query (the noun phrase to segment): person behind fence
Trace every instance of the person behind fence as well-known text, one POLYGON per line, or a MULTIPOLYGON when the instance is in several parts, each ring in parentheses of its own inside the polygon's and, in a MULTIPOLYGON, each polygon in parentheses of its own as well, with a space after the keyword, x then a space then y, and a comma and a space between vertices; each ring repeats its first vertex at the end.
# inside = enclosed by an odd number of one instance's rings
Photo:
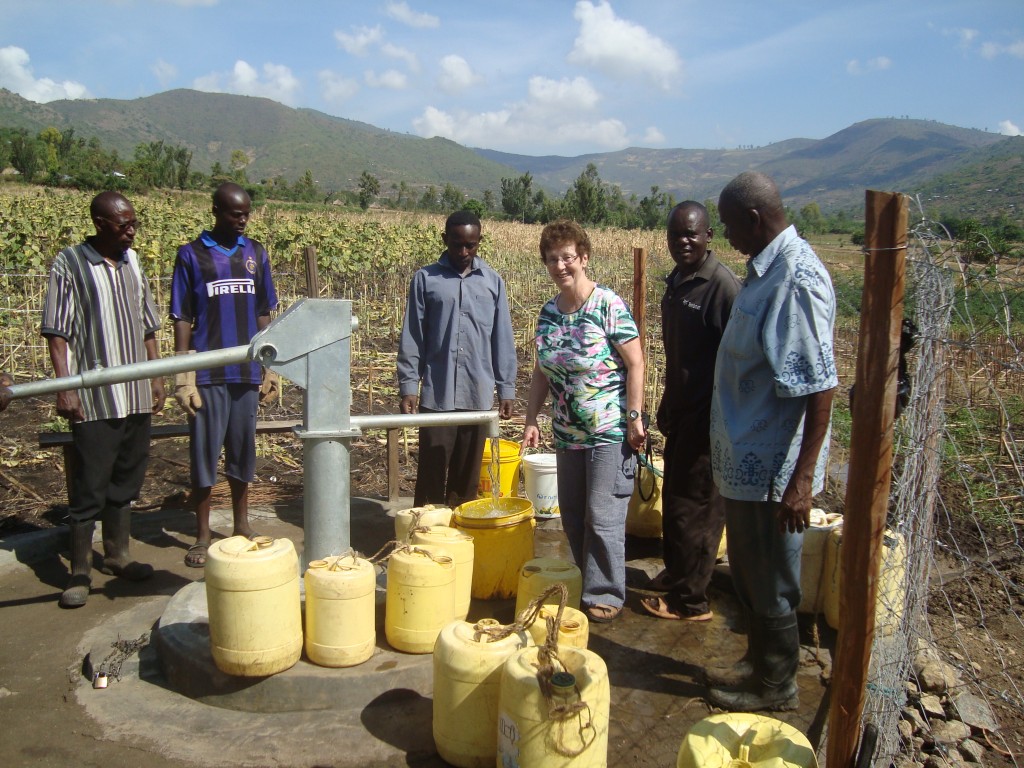
POLYGON ((625 520, 636 468, 636 452, 643 447, 647 435, 642 421, 644 368, 643 352, 636 324, 623 300, 609 289, 594 282, 587 274, 591 251, 588 234, 575 222, 561 219, 544 227, 540 240, 540 257, 559 293, 542 307, 534 335, 538 358, 533 371, 522 440, 523 450, 540 446, 538 416, 546 400, 550 398, 557 467, 557 485, 561 521, 575 561, 583 575, 582 605, 591 622, 610 622, 620 615, 625 599, 625 520))
MULTIPOLYGON (((396 365, 402 414, 491 410, 497 389, 500 419, 509 419, 513 413, 517 370, 517 359, 505 281, 477 254, 481 239, 480 218, 468 211, 457 211, 448 217, 442 237, 446 249, 438 261, 418 270, 411 279, 396 365)), ((420 427, 418 467, 414 496, 414 505, 441 504, 453 507, 477 497, 487 426, 481 425, 420 427)))
POLYGON ((706 208, 698 202, 686 201, 672 208, 667 221, 667 246, 676 265, 666 279, 666 289, 660 304, 665 354, 665 385, 657 413, 657 426, 665 436, 662 522, 664 569, 652 579, 647 587, 667 594, 641 599, 641 606, 652 615, 664 619, 700 622, 713 618, 707 594, 725 523, 725 511, 711 472, 710 441, 710 407, 716 355, 740 282, 731 270, 717 260, 708 246, 713 234, 706 208))
POLYGON ((809 525, 812 497, 823 489, 828 453, 832 399, 838 382, 833 347, 836 299, 829 273, 807 242, 789 224, 777 186, 767 175, 747 171, 729 182, 719 197, 719 213, 731 246, 748 257, 746 281, 737 296, 717 354, 711 410, 711 452, 714 477, 725 503, 728 557, 733 584, 748 619, 748 648, 743 660, 730 666, 731 675, 708 669, 708 699, 716 707, 736 711, 795 709, 798 705, 796 678, 800 651, 796 608, 800 602, 800 566, 803 532, 809 525))
POLYGON ((0 372, 0 412, 5 410, 11 398, 11 392, 8 388, 13 385, 13 378, 6 372, 0 372))
MULTIPOLYGON (((221 184, 213 194, 214 227, 178 249, 172 280, 170 314, 173 324, 176 356, 245 345, 270 322, 270 314, 278 304, 268 253, 262 244, 244 236, 251 212, 251 198, 241 186, 229 182, 221 184)), ((249 361, 221 367, 176 374, 174 397, 188 417, 190 436, 190 475, 197 526, 196 542, 186 551, 185 565, 197 568, 205 566, 211 538, 210 519, 211 499, 222 449, 233 514, 233 535, 254 537, 248 514, 249 483, 254 479, 256 463, 256 420, 259 406, 271 404, 279 394, 279 379, 274 372, 263 369, 258 363, 249 361)))
MULTIPOLYGON (((56 256, 50 271, 41 327, 56 377, 65 377, 100 368, 130 364, 159 358, 156 333, 161 323, 150 289, 132 246, 139 224, 132 204, 120 194, 107 191, 94 196, 89 210, 96 233, 80 244, 65 248, 56 256)), ((59 598, 60 607, 73 608, 85 605, 91 588, 92 542, 96 518, 101 519, 103 552, 101 572, 136 581, 152 576, 152 566, 131 560, 129 551, 131 504, 139 495, 145 476, 150 444, 151 415, 162 410, 165 398, 163 379, 149 379, 57 393, 56 413, 69 420, 73 440, 69 484, 69 505, 71 556, 71 580, 59 598)))

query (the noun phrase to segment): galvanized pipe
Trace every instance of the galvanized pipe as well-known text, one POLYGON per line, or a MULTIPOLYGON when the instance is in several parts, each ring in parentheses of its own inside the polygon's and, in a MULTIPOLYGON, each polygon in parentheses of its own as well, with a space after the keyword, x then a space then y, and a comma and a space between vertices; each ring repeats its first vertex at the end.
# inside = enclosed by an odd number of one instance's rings
POLYGON ((491 411, 460 411, 437 413, 356 415, 351 417, 351 425, 361 430, 418 427, 473 425, 489 425, 488 436, 496 439, 499 435, 498 427, 499 423, 498 411, 491 411))
POLYGON ((350 336, 358 324, 348 300, 307 299, 297 302, 252 339, 248 345, 87 371, 77 375, 11 386, 12 397, 19 398, 108 385, 255 360, 286 377, 304 390, 303 423, 294 432, 303 442, 304 485, 304 531, 303 566, 315 559, 342 553, 350 547, 350 442, 365 429, 487 424, 489 437, 498 438, 498 411, 461 411, 457 412, 351 416, 350 357, 350 336))
POLYGON ((13 385, 9 388, 13 399, 50 394, 78 389, 86 389, 131 381, 154 378, 186 371, 213 368, 243 362, 249 359, 249 345, 242 345, 223 349, 187 355, 179 355, 107 368, 99 368, 64 377, 13 385))

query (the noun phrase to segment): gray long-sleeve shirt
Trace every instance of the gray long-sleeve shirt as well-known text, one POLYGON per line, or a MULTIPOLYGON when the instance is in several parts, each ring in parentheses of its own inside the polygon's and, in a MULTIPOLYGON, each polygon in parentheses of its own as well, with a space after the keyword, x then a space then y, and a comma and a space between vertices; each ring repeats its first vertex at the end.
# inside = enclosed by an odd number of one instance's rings
POLYGON ((400 397, 419 394, 421 406, 431 410, 487 410, 494 407, 495 387, 499 400, 515 399, 517 359, 505 284, 502 278, 479 257, 474 257, 471 270, 464 277, 454 270, 446 251, 436 263, 420 268, 412 278, 400 342, 397 363, 400 397))

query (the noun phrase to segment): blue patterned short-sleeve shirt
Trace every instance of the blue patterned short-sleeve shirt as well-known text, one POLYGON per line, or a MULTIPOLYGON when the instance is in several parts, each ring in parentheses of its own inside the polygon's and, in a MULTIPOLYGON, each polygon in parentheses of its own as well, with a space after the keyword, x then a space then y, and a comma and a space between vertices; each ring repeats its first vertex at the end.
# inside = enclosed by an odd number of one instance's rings
MULTIPOLYGON (((833 337, 836 308, 835 294, 829 274, 807 242, 790 226, 749 262, 746 283, 736 298, 718 351, 711 417, 712 462, 715 480, 723 497, 743 501, 780 500, 792 474, 802 441, 806 396, 834 388, 838 382, 834 358, 833 337)), ((812 492, 823 490, 830 438, 827 434, 816 464, 812 492)))

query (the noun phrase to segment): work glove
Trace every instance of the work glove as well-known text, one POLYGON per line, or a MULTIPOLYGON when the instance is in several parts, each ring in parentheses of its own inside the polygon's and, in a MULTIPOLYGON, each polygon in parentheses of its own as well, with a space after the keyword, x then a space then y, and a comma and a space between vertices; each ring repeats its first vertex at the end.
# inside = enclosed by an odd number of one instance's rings
POLYGON ((260 388, 259 401, 260 406, 269 406, 275 402, 278 398, 280 393, 280 379, 278 374, 272 370, 263 368, 263 376, 260 388))
MULTIPOLYGON (((202 401, 196 386, 196 371, 179 372, 175 376, 175 387, 174 396, 176 401, 189 417, 195 416, 197 410, 202 407, 202 401)), ((195 354, 193 349, 186 352, 176 352, 176 355, 195 354)))

